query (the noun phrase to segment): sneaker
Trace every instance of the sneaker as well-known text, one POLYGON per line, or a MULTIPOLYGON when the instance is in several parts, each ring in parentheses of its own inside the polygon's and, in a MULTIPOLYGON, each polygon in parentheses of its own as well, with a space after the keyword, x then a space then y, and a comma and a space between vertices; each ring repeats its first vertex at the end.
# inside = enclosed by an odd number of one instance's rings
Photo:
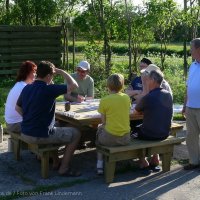
POLYGON ((97 168, 97 175, 103 175, 103 172, 104 174, 103 168, 97 168))
POLYGON ((154 172, 159 172, 161 169, 161 167, 157 165, 150 165, 150 169, 154 172))
POLYGON ((184 166, 184 170, 191 170, 195 169, 199 167, 199 165, 189 164, 184 166))
POLYGON ((147 176, 151 174, 152 172, 152 171, 149 167, 148 165, 148 167, 144 167, 139 169, 141 174, 144 174, 142 175, 147 176))

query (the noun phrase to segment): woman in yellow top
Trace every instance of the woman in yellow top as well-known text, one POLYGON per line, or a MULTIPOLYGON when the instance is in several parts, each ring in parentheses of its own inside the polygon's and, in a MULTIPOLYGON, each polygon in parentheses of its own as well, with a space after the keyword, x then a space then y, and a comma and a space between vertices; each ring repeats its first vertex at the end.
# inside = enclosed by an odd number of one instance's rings
MULTIPOLYGON (((124 79, 123 75, 119 74, 113 74, 108 78, 107 82, 107 86, 109 91, 109 95, 101 99, 98 111, 101 114, 102 124, 99 125, 97 133, 97 143, 103 145, 108 146, 112 146, 127 145, 130 141, 130 118, 129 120, 131 102, 129 96, 124 93, 121 92, 124 86, 124 79)), ((103 175, 103 158, 102 154, 98 153, 97 156, 97 174, 101 175, 102 173, 103 175)))

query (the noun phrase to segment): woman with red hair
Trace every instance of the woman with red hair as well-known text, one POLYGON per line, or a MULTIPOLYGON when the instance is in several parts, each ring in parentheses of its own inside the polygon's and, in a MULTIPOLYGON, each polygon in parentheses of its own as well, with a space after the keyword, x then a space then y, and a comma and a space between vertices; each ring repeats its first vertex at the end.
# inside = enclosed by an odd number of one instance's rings
POLYGON ((17 75, 16 82, 14 86, 10 91, 7 98, 5 108, 5 117, 6 125, 8 130, 13 132, 20 133, 21 131, 21 124, 22 118, 15 109, 16 103, 21 92, 26 85, 31 83, 34 81, 36 73, 37 67, 37 66, 34 62, 30 61, 25 61, 21 65, 17 75))

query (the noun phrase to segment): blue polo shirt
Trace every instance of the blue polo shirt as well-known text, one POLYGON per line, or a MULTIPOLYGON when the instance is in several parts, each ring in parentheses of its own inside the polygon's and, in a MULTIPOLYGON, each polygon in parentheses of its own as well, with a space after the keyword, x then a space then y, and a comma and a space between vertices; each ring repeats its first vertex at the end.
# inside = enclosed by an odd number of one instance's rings
POLYGON ((131 83, 131 87, 132 85, 133 90, 142 90, 143 88, 141 77, 141 76, 134 78, 132 82, 131 83))
POLYGON ((17 105, 21 107, 23 111, 23 120, 21 125, 22 131, 23 134, 35 137, 48 137, 52 130, 51 124, 54 118, 55 110, 55 99, 59 96, 66 93, 67 91, 67 86, 65 85, 58 85, 54 84, 48 85, 43 81, 37 80, 35 82, 29 85, 25 86, 17 102, 17 105))
POLYGON ((170 93, 164 89, 160 88, 156 88, 156 89, 151 90, 148 94, 141 99, 139 103, 135 106, 136 111, 143 112, 144 117, 143 119, 143 123, 141 127, 141 130, 144 136, 145 136, 157 139, 168 137, 171 125, 172 116, 173 112, 173 106, 172 97, 170 93))

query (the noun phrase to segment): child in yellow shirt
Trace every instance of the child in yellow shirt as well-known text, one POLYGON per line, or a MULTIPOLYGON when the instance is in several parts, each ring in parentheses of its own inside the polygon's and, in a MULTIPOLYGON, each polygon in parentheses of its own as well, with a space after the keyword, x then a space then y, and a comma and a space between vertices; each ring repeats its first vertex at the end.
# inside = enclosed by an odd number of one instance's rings
MULTIPOLYGON (((108 78, 107 82, 107 86, 109 91, 109 95, 101 99, 98 111, 101 114, 102 124, 99 125, 97 132, 97 144, 99 144, 107 146, 112 146, 127 145, 130 141, 130 110, 131 102, 129 96, 124 93, 121 92, 124 86, 124 79, 123 75, 119 74, 113 74, 108 78)), ((101 175, 102 173, 103 175, 103 158, 102 154, 98 153, 97 156, 97 174, 101 175)))

